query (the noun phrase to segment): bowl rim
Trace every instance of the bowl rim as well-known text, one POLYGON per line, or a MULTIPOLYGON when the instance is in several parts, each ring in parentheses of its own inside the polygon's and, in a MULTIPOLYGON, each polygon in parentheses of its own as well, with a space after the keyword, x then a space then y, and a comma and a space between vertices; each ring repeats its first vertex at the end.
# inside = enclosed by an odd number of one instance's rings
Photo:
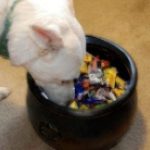
POLYGON ((41 94, 41 90, 39 86, 38 87, 29 73, 27 73, 28 88, 33 92, 32 93, 38 100, 41 104, 45 104, 45 106, 52 109, 56 111, 55 113, 58 113, 62 115, 68 115, 68 117, 75 117, 86 118, 84 119, 90 118, 108 115, 110 113, 116 109, 120 108, 124 103, 128 101, 127 99, 131 96, 135 89, 137 84, 137 69, 134 61, 128 52, 123 48, 119 45, 115 43, 110 40, 106 39, 102 37, 98 37, 90 35, 88 35, 87 34, 86 39, 87 44, 102 45, 103 42, 103 47, 111 47, 108 49, 114 49, 119 50, 117 51, 125 56, 128 61, 130 65, 131 74, 130 79, 130 83, 128 86, 128 88, 123 96, 119 97, 117 100, 103 108, 99 110, 100 109, 95 109, 88 111, 77 110, 77 111, 72 109, 65 106, 62 106, 57 104, 52 101, 48 100, 41 94))

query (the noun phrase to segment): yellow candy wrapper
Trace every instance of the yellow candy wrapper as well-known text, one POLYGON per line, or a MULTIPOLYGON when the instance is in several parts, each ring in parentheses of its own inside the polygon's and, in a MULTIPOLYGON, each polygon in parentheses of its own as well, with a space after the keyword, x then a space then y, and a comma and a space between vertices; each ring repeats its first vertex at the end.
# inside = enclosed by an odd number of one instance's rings
POLYGON ((123 79, 118 76, 116 78, 116 83, 117 87, 121 89, 125 89, 126 85, 126 83, 123 79))
POLYGON ((110 67, 112 68, 108 68, 104 70, 104 74, 117 74, 117 69, 114 67, 110 67))
POLYGON ((80 106, 80 110, 88 110, 89 109, 88 106, 87 106, 83 104, 83 105, 80 106))
POLYGON ((108 68, 104 70, 104 79, 107 85, 112 88, 115 88, 116 79, 117 73, 117 69, 113 67, 112 68, 108 68))
POLYGON ((80 73, 88 74, 88 65, 84 62, 83 62, 80 68, 80 73))
POLYGON ((89 63, 91 63, 93 58, 93 56, 91 54, 87 53, 84 57, 84 62, 89 63))
POLYGON ((114 94, 118 97, 122 96, 125 92, 126 91, 122 89, 118 89, 116 88, 114 89, 113 90, 114 94))
POLYGON ((69 106, 71 108, 77 110, 78 108, 77 102, 76 101, 72 101, 69 106))

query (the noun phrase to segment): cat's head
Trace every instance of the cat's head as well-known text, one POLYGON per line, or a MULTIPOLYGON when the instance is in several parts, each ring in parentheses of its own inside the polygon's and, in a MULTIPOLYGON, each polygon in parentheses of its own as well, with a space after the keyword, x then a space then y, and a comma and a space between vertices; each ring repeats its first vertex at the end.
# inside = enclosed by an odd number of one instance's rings
POLYGON ((48 26, 38 25, 35 24, 30 26, 30 31, 28 39, 25 40, 23 45, 22 45, 22 49, 24 49, 24 45, 28 45, 28 50, 22 51, 22 56, 17 53, 16 54, 12 52, 11 59, 13 63, 17 65, 21 65, 25 66, 35 79, 44 82, 46 82, 58 80, 71 80, 78 77, 81 63, 85 54, 85 38, 83 32, 78 29, 75 30, 69 26, 65 24, 66 25, 60 24, 53 24, 48 26), (17 63, 17 59, 18 57, 18 61, 17 63))

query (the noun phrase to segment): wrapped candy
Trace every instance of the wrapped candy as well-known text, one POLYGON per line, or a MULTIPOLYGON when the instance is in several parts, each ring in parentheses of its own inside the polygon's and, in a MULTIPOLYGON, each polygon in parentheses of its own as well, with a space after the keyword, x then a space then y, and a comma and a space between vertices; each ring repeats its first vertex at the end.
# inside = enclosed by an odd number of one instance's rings
POLYGON ((91 64, 91 70, 92 72, 96 72, 98 68, 98 62, 100 61, 99 57, 94 57, 94 58, 91 64))
POLYGON ((104 70, 104 79, 108 87, 114 88, 115 86, 116 79, 117 73, 117 72, 116 68, 112 67, 110 68, 108 68, 104 70))
POLYGON ((110 67, 110 62, 107 60, 102 60, 101 63, 101 68, 104 68, 102 69, 110 67))
POLYGON ((125 93, 125 90, 123 89, 119 89, 115 88, 114 90, 113 88, 113 91, 117 97, 119 97, 125 93))
POLYGON ((81 110, 88 110, 89 108, 87 105, 83 104, 78 108, 81 110))
POLYGON ((97 104, 101 103, 101 100, 96 99, 98 98, 91 97, 90 98, 84 99, 82 102, 82 103, 87 104, 97 104))
POLYGON ((89 63, 91 63, 93 58, 93 56, 91 54, 87 53, 84 58, 84 62, 89 63))
POLYGON ((82 87, 86 90, 88 90, 90 86, 90 82, 89 79, 83 79, 82 83, 82 87))
POLYGON ((95 73, 91 73, 90 75, 89 73, 89 79, 91 84, 100 84, 101 83, 101 79, 97 77, 95 73))
POLYGON ((70 103, 69 107, 73 109, 77 110, 78 108, 77 102, 74 100, 70 103))
POLYGON ((83 62, 80 68, 81 75, 82 74, 87 74, 88 72, 88 65, 84 62, 83 62))
POLYGON ((116 86, 121 89, 125 89, 126 87, 126 83, 121 77, 117 76, 116 79, 116 86))
POLYGON ((77 110, 81 110, 86 111, 92 109, 101 109, 117 100, 117 98, 123 95, 126 91, 126 87, 127 83, 119 76, 118 75, 118 71, 116 67, 110 65, 110 62, 107 60, 100 60, 98 55, 95 57, 88 53, 87 53, 81 66, 80 70, 81 74, 79 78, 75 82, 75 96, 68 106, 72 109, 77 110))
POLYGON ((108 93, 108 98, 114 101, 118 100, 117 99, 113 92, 112 91, 108 93))

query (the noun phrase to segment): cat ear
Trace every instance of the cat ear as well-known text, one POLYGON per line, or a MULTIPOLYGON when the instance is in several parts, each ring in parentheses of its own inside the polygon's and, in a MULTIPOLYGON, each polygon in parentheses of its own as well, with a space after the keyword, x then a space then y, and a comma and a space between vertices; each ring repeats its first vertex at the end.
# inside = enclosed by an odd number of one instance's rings
POLYGON ((32 29, 35 33, 37 37, 38 36, 43 39, 46 43, 52 46, 55 46, 57 49, 62 48, 63 44, 62 38, 60 36, 56 31, 57 30, 52 29, 54 28, 49 29, 45 29, 42 27, 36 25, 32 25, 32 29))

